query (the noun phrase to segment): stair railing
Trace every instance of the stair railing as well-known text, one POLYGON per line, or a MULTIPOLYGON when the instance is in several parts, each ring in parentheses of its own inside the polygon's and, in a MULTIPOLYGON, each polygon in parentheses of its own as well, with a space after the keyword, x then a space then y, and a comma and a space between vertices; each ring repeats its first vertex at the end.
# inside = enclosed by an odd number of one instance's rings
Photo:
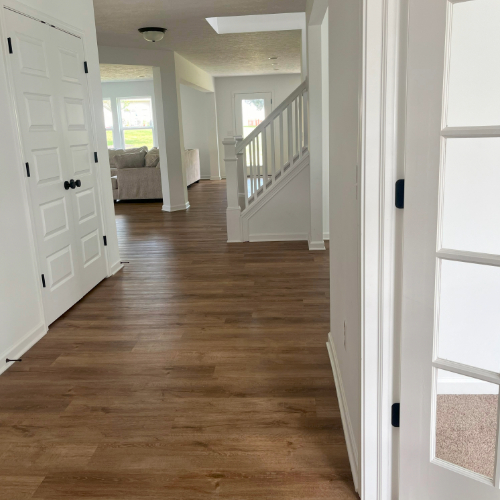
POLYGON ((228 233, 229 241, 241 241, 240 214, 262 196, 295 164, 302 160, 303 155, 308 151, 309 142, 308 131, 308 83, 307 79, 295 90, 258 126, 244 139, 240 136, 224 139, 228 207, 227 211, 228 233))

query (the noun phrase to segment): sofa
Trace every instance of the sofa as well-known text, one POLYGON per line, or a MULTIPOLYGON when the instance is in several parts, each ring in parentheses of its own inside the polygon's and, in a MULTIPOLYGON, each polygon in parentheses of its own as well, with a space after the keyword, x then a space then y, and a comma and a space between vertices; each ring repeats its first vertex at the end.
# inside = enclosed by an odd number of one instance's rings
MULTIPOLYGON (((109 149, 109 156, 113 196, 114 200, 131 200, 162 199, 161 174, 158 149, 153 147, 150 151, 145 147, 120 150, 109 149)), ((186 173, 186 182, 188 186, 200 180, 200 171, 199 150, 185 150, 184 166, 186 173)))

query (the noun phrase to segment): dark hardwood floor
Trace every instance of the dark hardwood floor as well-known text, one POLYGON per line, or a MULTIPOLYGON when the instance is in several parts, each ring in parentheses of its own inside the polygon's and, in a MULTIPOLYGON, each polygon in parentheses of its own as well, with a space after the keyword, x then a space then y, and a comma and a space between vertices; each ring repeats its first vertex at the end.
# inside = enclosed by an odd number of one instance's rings
POLYGON ((51 326, 49 333, 14 366, 0 377, 0 499, 6 500, 29 499, 66 499, 175 500, 217 498, 236 500, 259 499, 288 500, 355 499, 333 378, 325 344, 329 327, 329 277, 327 252, 309 252, 306 242, 226 244, 225 220, 225 182, 202 182, 189 189, 190 210, 164 214, 159 203, 117 203, 116 210, 122 260, 130 262, 115 276, 106 280, 51 326))

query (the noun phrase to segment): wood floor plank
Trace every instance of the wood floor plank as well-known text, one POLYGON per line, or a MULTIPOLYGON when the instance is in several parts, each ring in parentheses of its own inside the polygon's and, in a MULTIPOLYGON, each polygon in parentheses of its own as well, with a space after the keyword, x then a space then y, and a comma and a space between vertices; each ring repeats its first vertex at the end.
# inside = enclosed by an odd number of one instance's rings
POLYGON ((0 379, 0 500, 37 498, 50 500, 83 498, 95 500, 194 500, 213 496, 225 499, 356 500, 329 358, 325 345, 329 327, 329 273, 327 252, 309 252, 305 242, 226 244, 225 183, 213 181, 199 183, 189 189, 190 210, 171 213, 161 212, 161 202, 115 204, 121 256, 126 268, 103 282, 51 326, 49 333, 0 379))

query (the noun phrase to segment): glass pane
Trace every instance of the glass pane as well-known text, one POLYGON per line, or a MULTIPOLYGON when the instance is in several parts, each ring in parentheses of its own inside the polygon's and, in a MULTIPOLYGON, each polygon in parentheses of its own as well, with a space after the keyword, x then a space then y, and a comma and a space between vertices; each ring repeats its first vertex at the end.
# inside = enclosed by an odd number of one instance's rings
POLYGON ((441 275, 438 332, 439 337, 438 346, 438 356, 441 358, 500 373, 500 268, 475 264, 442 260, 441 265, 441 275))
POLYGON ((436 431, 436 457, 493 479, 497 430, 498 386, 482 381, 443 370, 437 370, 436 431))
POLYGON ((114 143, 113 142, 113 131, 111 130, 106 130, 107 142, 108 149, 109 148, 113 148, 114 143))
POLYGON ((105 128, 108 129, 112 129, 113 127, 113 116, 111 106, 111 102, 109 99, 105 99, 104 101, 103 99, 103 105, 105 124, 105 128))
POLYGON ((452 249, 494 254, 500 254, 500 138, 457 138, 446 140, 446 152, 444 176, 444 205, 442 225, 443 247, 452 249))
POLYGON ((150 149, 154 147, 153 140, 153 133, 152 129, 146 129, 144 130, 124 130, 124 140, 126 149, 131 148, 135 148, 139 147, 146 146, 150 149))
POLYGON ((450 65, 449 70, 448 126, 463 126, 500 125, 500 65, 500 2, 496 0, 475 0, 454 4, 452 13, 450 65))
POLYGON ((125 127, 153 127, 152 103, 150 98, 137 98, 135 99, 120 99, 122 125, 125 127))
POLYGON ((265 120, 265 104, 264 99, 253 99, 251 100, 242 100, 243 133, 243 137, 245 138, 261 123, 265 120))

